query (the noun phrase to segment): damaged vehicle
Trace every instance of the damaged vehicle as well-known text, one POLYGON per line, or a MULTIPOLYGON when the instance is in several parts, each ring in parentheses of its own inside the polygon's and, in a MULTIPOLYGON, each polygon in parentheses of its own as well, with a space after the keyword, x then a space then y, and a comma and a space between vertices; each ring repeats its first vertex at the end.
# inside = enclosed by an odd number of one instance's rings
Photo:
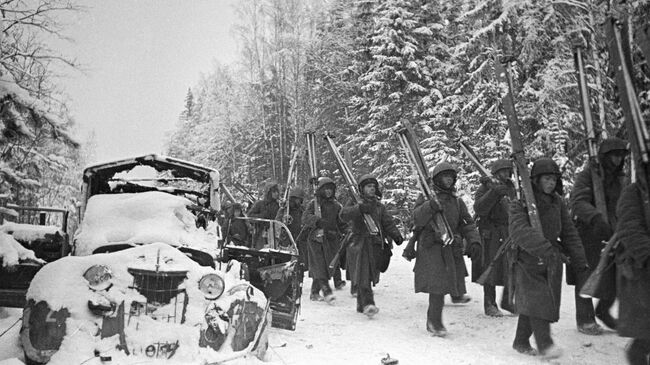
POLYGON ((12 221, 7 220, 0 224, 0 307, 14 307, 21 308, 25 306, 25 295, 32 279, 39 270, 47 263, 52 262, 68 254, 70 250, 68 231, 68 223, 69 211, 60 208, 46 207, 29 207, 10 204, 5 207, 12 212, 12 221))
MULTIPOLYGON (((221 249, 220 260, 224 262, 236 261, 242 264, 242 269, 245 277, 269 298, 272 315, 272 326, 281 329, 295 330, 300 311, 304 270, 298 259, 298 249, 290 231, 286 225, 280 221, 242 216, 237 216, 227 213, 230 209, 226 208, 226 216, 224 224, 224 236, 221 249), (229 234, 230 228, 237 225, 250 228, 253 232, 247 235, 248 239, 243 241, 229 234)), ((233 205, 237 205, 233 196, 229 193, 228 189, 222 186, 223 191, 233 205)))
POLYGON ((220 207, 218 172, 213 169, 177 159, 156 155, 145 156, 95 165, 84 169, 80 213, 81 221, 72 243, 72 255, 48 265, 36 275, 28 291, 21 332, 21 340, 28 363, 80 363, 93 357, 119 359, 118 363, 140 362, 144 359, 173 359, 178 362, 216 363, 251 354, 263 358, 267 348, 266 334, 271 315, 265 295, 243 278, 241 268, 233 263, 222 271, 216 269, 215 260, 219 252, 220 228, 216 220, 220 207))

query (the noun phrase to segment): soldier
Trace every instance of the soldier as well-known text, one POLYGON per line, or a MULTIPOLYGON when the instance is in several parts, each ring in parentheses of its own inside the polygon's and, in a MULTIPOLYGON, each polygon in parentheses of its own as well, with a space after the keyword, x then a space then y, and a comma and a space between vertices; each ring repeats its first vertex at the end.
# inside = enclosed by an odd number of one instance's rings
MULTIPOLYGON (((278 201, 279 197, 279 188, 277 183, 273 181, 268 181, 263 185, 264 199, 256 202, 251 208, 248 213, 248 216, 254 218, 271 219, 271 220, 275 218, 279 209, 279 205, 278 201)), ((259 222, 255 226, 255 231, 253 239, 254 248, 261 249, 266 243, 269 227, 268 223, 259 222)))
MULTIPOLYGON (((313 278, 310 300, 317 301, 324 300, 330 304, 335 298, 328 282, 331 276, 328 268, 331 261, 338 251, 342 232, 346 230, 347 226, 339 217, 342 205, 335 199, 336 186, 333 180, 327 177, 321 177, 318 181, 318 185, 315 199, 317 199, 320 212, 316 212, 314 200, 310 201, 303 215, 303 221, 308 232, 308 244, 309 276, 313 278)), ((334 274, 338 273, 338 277, 335 276, 335 287, 340 288, 346 283, 341 279, 340 270, 336 270, 334 274)))
POLYGON ((467 273, 463 257, 463 237, 469 244, 471 255, 476 260, 481 250, 480 236, 463 200, 455 195, 455 184, 457 177, 457 171, 454 166, 443 161, 432 169, 433 187, 442 206, 438 205, 434 200, 425 201, 415 208, 413 214, 415 227, 414 232, 417 236, 417 251, 406 252, 406 258, 415 257, 415 292, 429 293, 429 304, 427 315, 426 329, 434 336, 443 337, 447 336, 447 330, 442 321, 442 312, 445 294, 451 294, 453 303, 467 303, 472 299, 466 295, 465 277, 467 273), (432 224, 434 215, 442 211, 450 226, 454 235, 454 242, 444 246, 439 233, 435 231, 432 224))
POLYGON ((569 253, 571 265, 579 276, 587 273, 587 264, 583 248, 566 206, 560 195, 562 185, 559 167, 554 161, 548 158, 540 158, 534 162, 531 172, 531 179, 542 231, 532 228, 526 209, 521 202, 515 200, 510 203, 509 218, 510 237, 516 246, 517 251, 514 266, 515 296, 515 308, 519 316, 513 347, 517 352, 534 355, 538 352, 547 359, 560 357, 562 352, 553 342, 550 332, 550 323, 558 321, 559 315, 563 268, 562 262, 567 260, 561 252, 569 253), (529 338, 533 333, 539 350, 537 352, 530 346, 529 338))
POLYGON ((352 284, 357 288, 357 312, 362 313, 371 318, 380 310, 375 304, 372 286, 378 283, 382 263, 389 248, 388 243, 384 241, 385 236, 390 237, 398 246, 404 241, 394 222, 393 218, 388 214, 384 205, 379 201, 380 193, 377 179, 373 176, 368 174, 362 176, 358 181, 358 187, 361 195, 362 203, 345 207, 340 211, 340 216, 343 221, 350 222, 352 231, 351 244, 347 253, 348 268, 353 269, 350 273, 352 284), (364 221, 364 214, 370 215, 379 229, 379 234, 373 235, 369 232, 364 221))
MULTIPOLYGON (((478 226, 483 242, 482 253, 479 260, 472 260, 472 281, 476 281, 494 258, 500 246, 504 244, 508 237, 508 200, 515 198, 514 184, 511 180, 512 172, 512 161, 507 159, 499 159, 492 164, 491 169, 494 179, 486 178, 481 178, 481 184, 475 194, 474 210, 479 218, 478 226)), ((495 286, 505 286, 507 282, 507 268, 504 254, 494 264, 491 273, 483 286, 484 296, 484 310, 486 315, 496 317, 503 316, 496 303, 496 293, 495 286)))
POLYGON ((234 219, 239 217, 243 217, 242 208, 241 204, 236 203, 224 206, 225 216, 225 226, 223 230, 227 238, 225 242, 232 242, 232 244, 250 247, 251 244, 250 239, 249 227, 245 221, 240 219, 234 219))
MULTIPOLYGON (((625 177, 623 170, 627 153, 627 142, 614 137, 605 140, 601 143, 598 154, 599 165, 602 169, 603 174, 597 173, 601 177, 606 203, 607 217, 603 217, 597 210, 594 198, 592 180, 592 169, 601 170, 596 166, 588 166, 577 175, 570 199, 570 208, 583 245, 589 266, 594 269, 597 265, 604 244, 612 235, 617 222, 616 207, 624 182, 625 177)), ((613 281, 604 280, 597 293, 600 299, 595 311, 592 302, 591 298, 581 298, 579 293, 583 283, 576 282, 576 276, 568 267, 566 279, 568 285, 575 285, 576 320, 578 331, 590 335, 598 335, 602 333, 602 328, 595 322, 595 317, 599 318, 604 324, 612 329, 616 329, 616 320, 610 315, 610 310, 615 300, 615 285, 613 281)), ((612 274, 616 269, 611 267, 612 274)))
POLYGON ((650 351, 650 231, 648 206, 637 182, 623 189, 617 208, 618 220, 616 231, 620 244, 616 253, 617 276, 616 287, 619 303, 619 313, 617 330, 620 336, 633 338, 626 350, 626 355, 629 363, 633 365, 649 365, 650 351))
POLYGON ((278 211, 275 220, 283 222, 287 225, 292 236, 298 247, 299 255, 299 262, 305 266, 306 254, 306 244, 305 240, 299 240, 303 228, 302 221, 302 215, 304 211, 303 203, 304 197, 304 191, 298 187, 290 189, 289 196, 289 201, 284 204, 278 211), (289 209, 289 221, 285 221, 285 217, 286 209, 289 209))

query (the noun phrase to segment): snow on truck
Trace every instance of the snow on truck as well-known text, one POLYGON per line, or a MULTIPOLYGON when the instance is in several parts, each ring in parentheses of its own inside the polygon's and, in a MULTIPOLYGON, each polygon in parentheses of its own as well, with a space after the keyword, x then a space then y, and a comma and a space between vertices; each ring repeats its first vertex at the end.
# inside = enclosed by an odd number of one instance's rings
POLYGON ((230 262, 224 271, 215 267, 221 234, 217 221, 220 205, 218 172, 207 167, 159 155, 148 155, 86 167, 83 174, 81 221, 71 246, 72 256, 64 257, 46 265, 35 275, 27 292, 21 332, 21 340, 27 362, 36 364, 105 363, 109 360, 122 364, 154 360, 158 363, 218 363, 252 354, 263 359, 268 345, 267 332, 271 320, 270 304, 264 294, 243 277, 241 268, 237 262, 230 262))

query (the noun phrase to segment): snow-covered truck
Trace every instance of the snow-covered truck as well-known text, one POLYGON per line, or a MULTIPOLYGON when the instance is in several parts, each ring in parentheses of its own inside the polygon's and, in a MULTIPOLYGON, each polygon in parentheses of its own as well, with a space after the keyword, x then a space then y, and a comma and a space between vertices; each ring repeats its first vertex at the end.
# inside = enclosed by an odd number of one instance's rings
POLYGON ((68 231, 68 223, 69 211, 61 208, 47 207, 31 207, 9 204, 4 208, 13 212, 12 221, 7 220, 0 224, 0 307, 13 307, 22 308, 25 304, 25 296, 31 281, 35 275, 46 263, 54 261, 68 254, 70 250, 68 231))
POLYGON ((28 363, 105 363, 109 358, 121 364, 140 363, 145 360, 167 363, 218 363, 251 354, 263 359, 267 346, 267 330, 270 324, 270 305, 264 294, 243 278, 241 268, 235 263, 220 271, 215 264, 220 236, 217 215, 220 209, 219 174, 213 169, 177 159, 156 155, 144 156, 86 167, 83 174, 81 221, 72 243, 72 254, 47 265, 36 274, 27 293, 20 338, 28 363))

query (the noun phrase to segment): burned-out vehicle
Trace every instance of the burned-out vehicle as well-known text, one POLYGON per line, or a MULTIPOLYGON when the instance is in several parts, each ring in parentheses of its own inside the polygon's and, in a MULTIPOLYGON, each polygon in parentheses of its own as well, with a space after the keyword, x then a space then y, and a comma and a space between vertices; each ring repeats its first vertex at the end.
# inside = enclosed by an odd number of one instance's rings
POLYGON ((219 250, 220 228, 216 220, 220 207, 218 172, 210 168, 177 159, 156 155, 148 155, 88 167, 84 170, 82 191, 81 222, 72 242, 72 255, 45 266, 34 278, 28 292, 20 338, 29 363, 80 363, 94 356, 115 359, 121 364, 141 362, 148 359, 170 359, 182 363, 210 363, 253 354, 263 359, 267 346, 267 329, 270 322, 270 310, 265 295, 243 278, 241 268, 235 263, 217 270, 215 263, 219 250))
POLYGON ((13 251, 0 257, 0 307, 13 307, 22 308, 25 304, 25 295, 33 277, 46 263, 52 262, 68 254, 70 250, 68 232, 68 223, 69 211, 60 208, 46 207, 29 207, 10 204, 6 207, 16 213, 11 220, 7 220, 0 224, 0 240, 7 251, 13 251), (2 262, 11 260, 16 262, 2 262))
MULTIPOLYGON (((303 269, 298 260, 298 249, 289 229, 285 224, 279 221, 241 216, 233 216, 226 211, 222 248, 219 259, 224 262, 236 261, 242 264, 242 269, 246 278, 256 287, 263 291, 269 300, 272 313, 272 327, 295 330, 301 304, 303 274, 303 269), (244 241, 228 233, 235 224, 252 231, 244 241)), ((231 195, 227 194, 232 203, 236 200, 231 195)))

